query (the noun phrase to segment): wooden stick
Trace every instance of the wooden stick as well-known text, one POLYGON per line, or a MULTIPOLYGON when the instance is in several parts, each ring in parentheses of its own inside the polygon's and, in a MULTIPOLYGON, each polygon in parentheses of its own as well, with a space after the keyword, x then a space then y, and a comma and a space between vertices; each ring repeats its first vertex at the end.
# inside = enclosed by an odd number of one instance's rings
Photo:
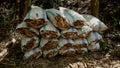
POLYGON ((8 49, 3 49, 0 53, 0 60, 1 62, 8 53, 8 49))
POLYGON ((99 14, 99 0, 91 0, 91 9, 92 15, 96 16, 97 18, 99 14))

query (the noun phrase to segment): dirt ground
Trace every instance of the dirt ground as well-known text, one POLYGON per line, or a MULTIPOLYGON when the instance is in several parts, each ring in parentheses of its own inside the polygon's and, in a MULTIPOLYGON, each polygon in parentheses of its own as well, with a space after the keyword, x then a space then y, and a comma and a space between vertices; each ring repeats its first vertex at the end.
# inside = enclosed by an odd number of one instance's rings
POLYGON ((38 60, 34 59, 31 59, 24 61, 19 62, 19 64, 17 67, 15 61, 10 61, 9 59, 5 59, 1 62, 0 63, 0 68, 120 68, 120 60, 117 59, 119 58, 116 58, 106 54, 106 55, 101 54, 101 52, 90 52, 83 55, 76 55, 69 57, 57 56, 53 58, 48 59, 42 58, 36 59, 38 60))

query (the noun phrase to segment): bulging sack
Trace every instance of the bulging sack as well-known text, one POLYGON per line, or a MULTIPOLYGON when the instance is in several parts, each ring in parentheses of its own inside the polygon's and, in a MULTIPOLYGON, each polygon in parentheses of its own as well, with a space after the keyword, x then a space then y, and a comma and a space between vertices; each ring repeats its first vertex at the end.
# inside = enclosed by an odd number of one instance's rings
POLYGON ((70 47, 73 47, 74 41, 70 39, 68 39, 60 38, 58 44, 57 49, 60 50, 65 50, 70 47))
POLYGON ((91 44, 93 42, 99 42, 102 38, 102 36, 96 32, 91 32, 89 36, 87 38, 89 44, 91 44))
POLYGON ((92 42, 88 47, 88 49, 92 51, 97 50, 101 49, 100 48, 100 46, 99 42, 92 42))
POLYGON ((86 20, 83 16, 78 13, 74 11, 63 7, 59 7, 61 13, 63 13, 68 20, 69 22, 68 23, 72 26, 76 28, 80 28, 85 24, 86 20))
POLYGON ((77 54, 85 53, 88 52, 88 48, 84 47, 85 48, 79 48, 75 49, 77 54))
POLYGON ((43 38, 59 38, 60 34, 58 29, 54 27, 52 23, 49 21, 48 21, 46 25, 42 26, 40 29, 40 33, 43 38))
POLYGON ((21 43, 21 47, 22 51, 25 51, 23 52, 33 50, 35 48, 39 45, 39 38, 37 37, 24 37, 25 38, 22 38, 21 43))
POLYGON ((69 48, 71 47, 67 48, 66 50, 59 50, 59 54, 65 56, 73 56, 75 53, 76 52, 74 48, 69 48))
POLYGON ((37 6, 31 6, 31 9, 27 14, 24 20, 28 25, 34 28, 39 28, 45 24, 46 24, 46 19, 47 19, 45 10, 44 10, 41 8, 37 6))
POLYGON ((34 48, 33 50, 26 52, 25 51, 24 58, 24 59, 33 58, 34 59, 38 59, 42 54, 42 52, 40 48, 34 48))
POLYGON ((82 28, 78 29, 78 38, 85 38, 92 32, 92 28, 91 28, 88 26, 84 25, 82 28))
POLYGON ((63 30, 61 33, 61 37, 64 38, 69 38, 73 39, 77 38, 78 34, 78 33, 77 29, 76 29, 72 27, 71 28, 67 30, 63 30))
POLYGON ((59 53, 58 52, 57 48, 52 48, 54 49, 47 50, 43 50, 43 57, 46 58, 50 58, 55 56, 59 53))
POLYGON ((58 43, 58 39, 51 39, 45 38, 41 38, 40 45, 41 49, 44 50, 49 50, 57 47, 58 43))
POLYGON ((81 38, 79 39, 75 39, 74 42, 73 48, 75 49, 77 53, 82 53, 87 52, 88 43, 86 39, 85 38, 81 38))
POLYGON ((17 26, 16 30, 20 33, 26 36, 38 36, 39 35, 39 31, 38 30, 27 26, 28 25, 24 22, 22 22, 17 26))
POLYGON ((46 11, 47 15, 50 20, 55 26, 56 27, 62 30, 65 30, 70 28, 70 26, 67 21, 64 17, 62 13, 59 11, 55 9, 47 9, 46 11))
POLYGON ((95 31, 103 31, 109 28, 101 21, 97 18, 91 15, 86 14, 82 14, 87 21, 88 21, 87 24, 95 31))

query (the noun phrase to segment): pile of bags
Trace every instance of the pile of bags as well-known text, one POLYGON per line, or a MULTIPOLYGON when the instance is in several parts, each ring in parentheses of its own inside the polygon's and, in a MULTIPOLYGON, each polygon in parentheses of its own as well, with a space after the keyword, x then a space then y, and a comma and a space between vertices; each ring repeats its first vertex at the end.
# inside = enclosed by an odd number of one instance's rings
POLYGON ((61 7, 59 7, 59 10, 55 9, 48 9, 44 10, 41 8, 37 6, 31 6, 31 9, 27 14, 22 23, 19 24, 16 29, 19 33, 23 34, 24 36, 21 41, 21 48, 24 53, 24 58, 26 59, 31 57, 32 58, 36 58, 36 59, 42 56, 46 58, 53 57, 57 55, 58 54, 65 56, 69 56, 73 55, 77 53, 78 54, 87 52, 89 50, 96 50, 100 48, 99 42, 102 38, 102 36, 97 32, 101 32, 107 29, 107 27, 105 24, 95 17, 91 15, 81 14, 69 9, 61 7))

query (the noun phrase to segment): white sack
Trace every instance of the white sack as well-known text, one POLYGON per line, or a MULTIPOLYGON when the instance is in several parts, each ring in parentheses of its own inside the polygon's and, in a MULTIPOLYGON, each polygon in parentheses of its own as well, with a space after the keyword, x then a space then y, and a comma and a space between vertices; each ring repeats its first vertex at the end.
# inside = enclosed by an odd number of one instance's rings
POLYGON ((46 24, 46 21, 47 19, 45 10, 44 10, 41 8, 37 6, 31 6, 31 7, 30 11, 29 11, 24 19, 25 22, 30 26, 34 28, 39 28, 45 24, 46 24))
POLYGON ((82 28, 78 29, 78 37, 81 38, 85 38, 92 32, 92 28, 91 28, 88 26, 84 25, 82 28))
POLYGON ((86 14, 82 14, 87 21, 88 21, 87 24, 95 31, 103 31, 109 28, 101 21, 97 18, 91 15, 86 14))
POLYGON ((100 48, 100 46, 99 42, 92 42, 88 47, 88 49, 92 51, 97 50, 101 49, 100 48))
POLYGON ((17 31, 22 34, 28 36, 35 36, 39 35, 39 31, 38 30, 31 27, 28 27, 26 23, 25 22, 21 22, 16 28, 17 31))
POLYGON ((47 15, 50 20, 55 26, 56 27, 62 30, 65 30, 70 28, 70 26, 67 21, 64 17, 64 15, 59 11, 55 9, 47 9, 46 12, 47 15))
POLYGON ((30 51, 26 52, 25 51, 24 58, 25 59, 27 59, 31 57, 37 59, 42 55, 42 52, 40 48, 36 48, 30 51))
POLYGON ((40 28, 40 35, 41 33, 42 37, 47 38, 58 38, 60 35, 59 30, 53 26, 53 24, 49 21, 47 21, 47 24, 40 28), (54 32, 52 36, 52 33, 46 33, 49 31, 50 32, 54 32))
POLYGON ((21 44, 21 49, 24 51, 29 51, 33 49, 39 45, 39 38, 37 37, 24 37, 23 39, 22 37, 21 44))
POLYGON ((71 47, 72 47, 74 43, 74 41, 70 39, 68 39, 60 38, 58 44, 57 48, 60 49, 66 45, 67 44, 71 44, 66 46, 71 47))
POLYGON ((82 15, 70 9, 62 7, 59 7, 61 13, 65 15, 65 16, 68 20, 69 22, 68 23, 72 26, 78 28, 80 28, 85 24, 86 20, 82 15), (78 21, 81 21, 81 25, 76 25, 78 26, 73 25, 78 21))
POLYGON ((71 38, 72 39, 77 38, 78 34, 78 33, 77 29, 76 29, 72 27, 70 29, 61 31, 61 36, 64 38, 71 38))
POLYGON ((52 49, 57 47, 58 43, 58 39, 51 39, 45 38, 41 38, 40 45, 41 49, 43 50, 47 50, 52 49))
POLYGON ((43 50, 43 57, 48 58, 56 56, 58 53, 58 52, 57 48, 53 48, 55 49, 45 50, 43 50))
POLYGON ((65 50, 59 50, 59 54, 65 56, 71 56, 75 54, 75 49, 73 48, 68 48, 65 50))
POLYGON ((89 44, 93 42, 100 41, 102 38, 102 36, 96 32, 91 32, 89 36, 87 38, 89 44))

